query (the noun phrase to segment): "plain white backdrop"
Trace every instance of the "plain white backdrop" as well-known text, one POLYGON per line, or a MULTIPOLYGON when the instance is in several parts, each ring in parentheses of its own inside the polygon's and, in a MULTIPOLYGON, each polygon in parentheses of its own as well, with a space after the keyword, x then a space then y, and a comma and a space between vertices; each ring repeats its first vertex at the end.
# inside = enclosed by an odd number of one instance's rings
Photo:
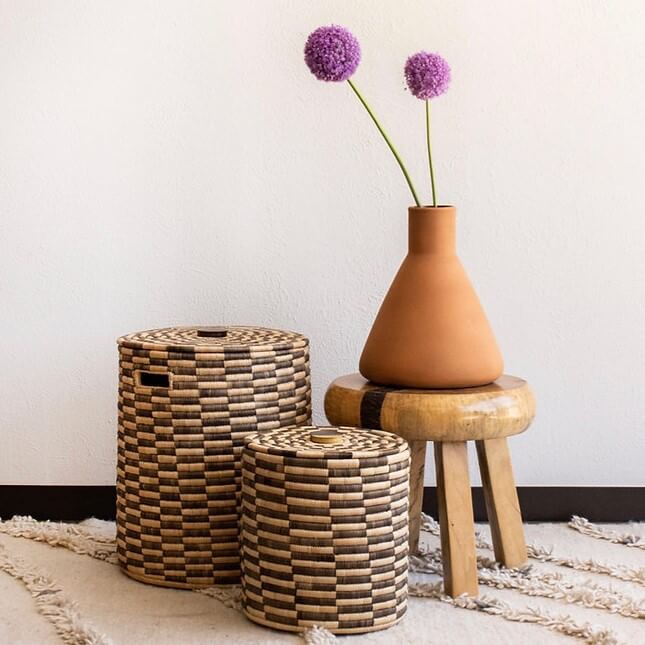
POLYGON ((402 71, 406 56, 423 48, 439 52, 452 64, 453 85, 433 106, 434 148, 440 201, 458 206, 459 250, 494 327, 510 373, 526 377, 535 388, 539 412, 532 429, 510 442, 518 483, 524 485, 639 485, 645 483, 645 210, 643 206, 645 123, 645 5, 639 0, 570 2, 562 0, 419 1, 144 1, 0 1, 0 484, 111 484, 115 479, 117 335, 172 324, 255 324, 299 330, 311 338, 315 415, 322 422, 322 396, 331 378, 355 370, 372 319, 406 249, 407 188, 382 140, 347 85, 316 82, 302 62, 303 41, 314 27, 334 22, 350 28, 362 43, 363 59, 355 78, 401 151, 421 191, 428 195, 422 104, 405 92, 402 71))

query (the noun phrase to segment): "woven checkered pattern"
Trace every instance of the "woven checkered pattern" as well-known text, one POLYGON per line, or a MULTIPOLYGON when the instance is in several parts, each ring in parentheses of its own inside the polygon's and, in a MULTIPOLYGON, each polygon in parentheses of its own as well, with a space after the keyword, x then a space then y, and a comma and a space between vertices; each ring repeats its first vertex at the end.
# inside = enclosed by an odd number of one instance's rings
POLYGON ((249 438, 242 457, 242 578, 244 611, 250 619, 261 624, 289 631, 300 631, 319 624, 336 633, 358 633, 382 629, 396 623, 407 610, 409 450, 405 440, 387 432, 339 428, 317 428, 311 426, 263 433, 249 438), (337 432, 341 443, 320 445, 311 438, 321 430, 337 432))
POLYGON ((244 440, 249 434, 311 422, 308 340, 298 334, 248 327, 226 328, 224 337, 202 337, 199 328, 162 329, 125 336, 118 340, 120 359, 117 488, 117 547, 120 564, 128 575, 143 581, 166 586, 185 588, 240 582, 239 530, 240 462, 244 440))

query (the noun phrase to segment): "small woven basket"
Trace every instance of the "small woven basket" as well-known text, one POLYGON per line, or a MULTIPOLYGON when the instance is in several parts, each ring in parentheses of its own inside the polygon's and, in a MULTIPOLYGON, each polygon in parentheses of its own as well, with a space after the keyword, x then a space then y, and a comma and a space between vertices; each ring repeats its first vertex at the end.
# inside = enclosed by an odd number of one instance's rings
POLYGON ((299 334, 252 327, 207 328, 186 327, 146 331, 122 337, 118 341, 120 359, 117 482, 117 549, 120 565, 127 574, 140 581, 171 587, 187 588, 240 582, 239 513, 242 451, 245 437, 258 432, 310 422, 310 388, 308 340, 299 334))
POLYGON ((259 434, 249 439, 242 455, 242 583, 244 612, 253 622, 288 631, 301 631, 313 625, 323 626, 334 633, 362 633, 386 628, 399 621, 407 609, 409 451, 405 440, 387 432, 337 428, 302 427, 259 434))

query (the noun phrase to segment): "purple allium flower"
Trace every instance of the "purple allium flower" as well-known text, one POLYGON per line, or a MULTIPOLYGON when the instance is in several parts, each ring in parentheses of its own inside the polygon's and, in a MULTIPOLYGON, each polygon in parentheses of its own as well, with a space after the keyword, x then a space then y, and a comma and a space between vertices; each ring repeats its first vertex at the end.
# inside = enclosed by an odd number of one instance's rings
POLYGON ((310 34, 306 42, 304 53, 305 62, 316 78, 320 80, 338 82, 346 80, 354 73, 358 66, 361 56, 360 44, 353 34, 343 27, 335 25, 331 25, 318 28, 310 34))
POLYGON ((451 80, 451 71, 447 62, 439 54, 422 51, 409 57, 406 62, 404 70, 405 77, 408 87, 413 95, 420 99, 426 100, 434 98, 446 92, 451 80))

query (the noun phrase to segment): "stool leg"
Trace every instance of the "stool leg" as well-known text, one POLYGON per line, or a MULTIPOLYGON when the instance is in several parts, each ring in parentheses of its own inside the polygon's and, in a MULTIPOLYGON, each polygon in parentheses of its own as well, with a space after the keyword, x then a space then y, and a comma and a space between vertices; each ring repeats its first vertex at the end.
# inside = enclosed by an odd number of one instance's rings
POLYGON ((410 554, 418 554, 424 486, 424 476, 426 452, 426 441, 409 441, 411 457, 409 500, 409 550, 410 554))
POLYGON ((496 559, 507 567, 517 567, 527 562, 527 554, 520 509, 512 469, 508 446, 506 438, 488 440, 479 440, 476 444, 485 500, 491 531, 496 559))
POLYGON ((467 442, 434 442, 434 448, 436 468, 439 516, 445 593, 453 597, 466 593, 475 597, 478 593, 477 570, 472 500, 468 469, 467 442))

